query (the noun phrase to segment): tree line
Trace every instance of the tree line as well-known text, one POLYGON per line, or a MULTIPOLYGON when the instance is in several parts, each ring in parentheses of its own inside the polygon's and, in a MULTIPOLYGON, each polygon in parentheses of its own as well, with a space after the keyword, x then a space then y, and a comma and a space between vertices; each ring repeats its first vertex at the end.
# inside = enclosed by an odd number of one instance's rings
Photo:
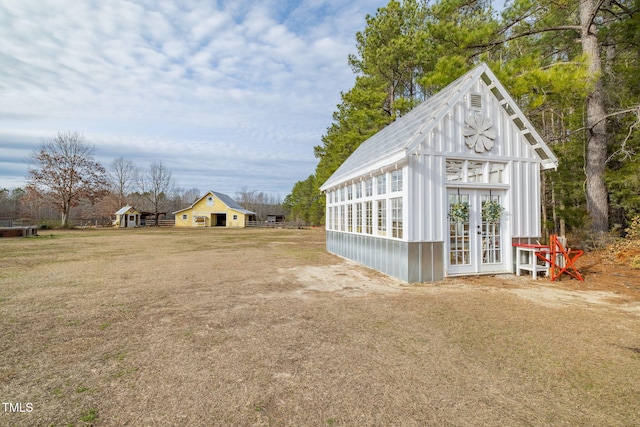
MULTIPOLYGON (((171 170, 161 161, 155 161, 146 168, 141 168, 125 157, 116 158, 107 169, 94 159, 95 149, 79 132, 59 132, 55 137, 43 141, 30 155, 27 182, 25 188, 0 189, 0 220, 22 220, 28 223, 50 221, 57 216, 61 227, 71 227, 72 213, 75 220, 86 223, 107 222, 117 210, 127 205, 135 206, 139 211, 153 213, 157 222, 161 212, 171 218, 171 213, 190 205, 203 196, 198 188, 184 189, 176 186, 171 170)), ((260 219, 265 219, 267 214, 282 213, 282 205, 277 197, 270 197, 261 192, 251 191, 245 187, 235 195, 238 202, 246 208, 255 211, 260 219)))
POLYGON ((362 142, 481 62, 486 61, 561 161, 558 170, 543 172, 543 233, 573 231, 601 235, 614 227, 624 227, 640 210, 640 163, 637 155, 640 143, 640 0, 516 0, 505 2, 504 10, 496 11, 489 0, 442 0, 433 2, 414 0, 392 0, 373 15, 366 16, 366 29, 356 34, 357 53, 346 58, 356 76, 354 87, 342 94, 331 124, 314 152, 319 161, 313 174, 296 184, 286 199, 292 211, 314 223, 324 222, 324 199, 317 189, 362 142))

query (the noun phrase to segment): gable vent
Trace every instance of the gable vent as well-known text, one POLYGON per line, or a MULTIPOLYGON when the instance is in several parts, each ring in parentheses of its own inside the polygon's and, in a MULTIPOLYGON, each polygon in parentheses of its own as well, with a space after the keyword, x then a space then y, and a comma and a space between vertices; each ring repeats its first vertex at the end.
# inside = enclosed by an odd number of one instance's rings
POLYGON ((470 102, 471 108, 480 110, 481 108, 482 110, 482 96, 479 94, 471 94, 470 97, 470 102))

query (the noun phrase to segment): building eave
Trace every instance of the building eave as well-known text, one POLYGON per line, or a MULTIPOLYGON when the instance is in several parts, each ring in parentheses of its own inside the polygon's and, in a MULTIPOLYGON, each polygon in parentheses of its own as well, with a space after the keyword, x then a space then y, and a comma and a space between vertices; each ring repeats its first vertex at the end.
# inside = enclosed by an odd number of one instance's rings
POLYGON ((320 188, 321 191, 325 191, 333 187, 341 185, 342 183, 356 181, 367 177, 371 177, 375 174, 397 167, 402 167, 408 162, 407 151, 405 148, 390 155, 356 169, 350 173, 335 179, 328 179, 320 188))

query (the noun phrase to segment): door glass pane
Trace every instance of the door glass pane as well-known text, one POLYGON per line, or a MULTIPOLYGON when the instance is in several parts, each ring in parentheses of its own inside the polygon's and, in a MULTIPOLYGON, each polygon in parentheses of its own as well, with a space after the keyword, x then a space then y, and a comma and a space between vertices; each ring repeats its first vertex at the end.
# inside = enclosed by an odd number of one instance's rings
POLYGON ((482 210, 482 264, 501 263, 501 221, 502 211, 501 200, 500 196, 494 195, 481 195, 482 210))
POLYGON ((470 252, 469 217, 469 195, 465 194, 451 194, 449 197, 449 221, 450 265, 469 265, 471 262, 470 252))

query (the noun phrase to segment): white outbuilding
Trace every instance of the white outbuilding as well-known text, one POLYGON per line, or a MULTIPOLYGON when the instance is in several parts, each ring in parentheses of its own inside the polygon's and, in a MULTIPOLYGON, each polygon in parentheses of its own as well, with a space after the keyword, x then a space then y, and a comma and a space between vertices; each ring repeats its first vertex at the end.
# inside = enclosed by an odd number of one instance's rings
POLYGON ((137 227, 141 226, 141 213, 137 211, 134 207, 128 205, 123 207, 114 214, 116 218, 113 224, 121 228, 128 228, 137 227))
POLYGON ((540 170, 557 168, 557 159, 490 69, 484 62, 361 144, 320 188, 326 195, 326 230, 328 251, 408 282, 436 281, 448 276, 515 272, 514 243, 528 243, 541 237, 540 170))

